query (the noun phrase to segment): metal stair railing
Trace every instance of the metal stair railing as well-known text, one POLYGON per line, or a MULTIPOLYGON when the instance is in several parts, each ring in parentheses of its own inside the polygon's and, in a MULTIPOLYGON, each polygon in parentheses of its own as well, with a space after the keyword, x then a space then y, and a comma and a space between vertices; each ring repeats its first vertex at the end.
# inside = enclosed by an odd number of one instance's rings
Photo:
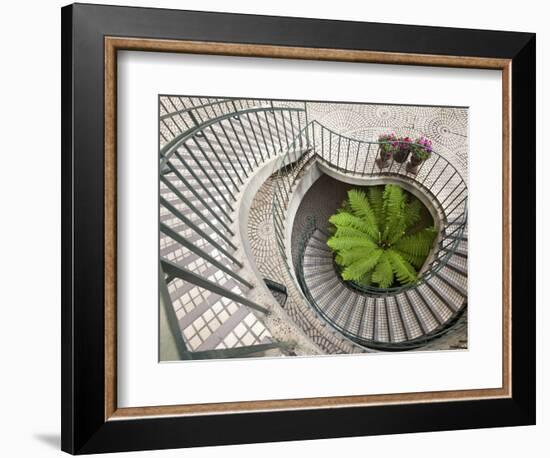
MULTIPOLYGON (((161 196, 160 203, 161 215, 171 214, 169 221, 185 229, 186 234, 194 234, 191 238, 180 236, 177 230, 161 222, 162 238, 171 241, 162 252, 168 250, 174 243, 188 255, 171 260, 161 255, 160 264, 164 274, 160 276, 161 289, 164 293, 164 302, 171 302, 168 286, 175 278, 245 306, 259 314, 269 314, 268 309, 248 299, 247 292, 254 285, 231 269, 231 265, 244 265, 233 255, 237 247, 230 241, 234 234, 230 229, 233 213, 232 203, 254 169, 273 157, 284 153, 292 139, 305 123, 305 104, 294 106, 276 106, 270 101, 226 99, 211 101, 194 98, 178 98, 179 104, 173 96, 160 97, 159 123, 161 127, 159 156, 161 196), (230 289, 216 283, 217 271, 239 282, 240 288, 230 289), (206 276, 184 265, 177 264, 179 258, 191 262, 200 259, 206 276)), ((271 348, 287 348, 285 343, 273 343, 263 346, 253 345, 248 352, 244 350, 235 353, 234 357, 271 348)), ((185 351, 185 359, 214 354, 209 352, 194 355, 187 347, 185 351)))

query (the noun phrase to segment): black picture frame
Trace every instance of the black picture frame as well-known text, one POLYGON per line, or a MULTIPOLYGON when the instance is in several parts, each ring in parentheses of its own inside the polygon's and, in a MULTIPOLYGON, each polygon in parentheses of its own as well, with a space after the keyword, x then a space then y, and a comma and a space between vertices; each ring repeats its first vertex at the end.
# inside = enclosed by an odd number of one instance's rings
POLYGON ((526 33, 278 17, 79 4, 62 8, 62 398, 62 450, 75 454, 296 440, 523 425, 535 425, 535 359, 535 238, 535 34, 526 33), (512 253, 512 396, 508 398, 298 410, 105 420, 105 403, 104 224, 104 69, 105 61, 104 40, 106 36, 285 46, 487 58, 511 59, 512 227, 511 249, 512 253))

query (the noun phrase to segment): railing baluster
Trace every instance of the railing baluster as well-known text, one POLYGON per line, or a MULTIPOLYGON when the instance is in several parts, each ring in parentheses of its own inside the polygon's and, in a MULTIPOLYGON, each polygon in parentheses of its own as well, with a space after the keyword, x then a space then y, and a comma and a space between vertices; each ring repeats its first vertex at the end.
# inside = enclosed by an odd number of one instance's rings
MULTIPOLYGON (((246 117, 252 131, 254 139, 258 148, 258 151, 260 155, 262 164, 264 161, 264 159, 261 147, 256 134, 256 130, 253 125, 249 115, 250 114, 246 113, 246 117)), ((241 125, 243 125, 242 122, 241 125)))
POLYGON ((246 178, 248 177, 248 172, 243 165, 242 161, 240 159, 240 154, 236 151, 232 141, 227 132, 224 126, 223 121, 218 124, 218 125, 222 130, 222 131, 230 146, 233 152, 235 157, 238 161, 241 167, 246 178))
POLYGON ((348 149, 347 147, 346 157, 345 170, 347 173, 348 169, 348 162, 350 151, 351 141, 352 140, 348 138, 348 149))
POLYGON ((455 191, 462 185, 464 184, 460 179, 459 181, 453 189, 447 196, 444 200, 440 202, 441 206, 443 207, 444 204, 450 196, 452 196, 455 191))
POLYGON ((357 172, 357 164, 359 156, 360 147, 361 143, 360 141, 357 141, 357 149, 354 166, 353 169, 353 173, 356 174, 357 172))
POLYGON ((175 138, 177 136, 165 120, 161 120, 162 123, 168 131, 169 131, 173 138, 175 138))
MULTIPOLYGON (((177 169, 172 163, 172 162, 168 160, 167 165, 186 188, 186 190, 190 191, 195 197, 214 218, 223 226, 225 230, 233 236, 234 235, 223 219, 220 217, 219 213, 215 212, 200 194, 197 192, 196 187, 192 186, 187 180, 177 169)), ((162 176, 160 181, 164 181, 162 176)))
POLYGON ((362 174, 363 177, 365 174, 366 168, 370 154, 371 147, 371 143, 369 141, 368 145, 367 154, 366 153, 365 158, 362 174))
POLYGON ((340 162, 340 156, 341 142, 341 138, 342 138, 339 134, 338 139, 337 156, 336 166, 339 171, 341 169, 340 162))
MULTIPOLYGON (((203 131, 204 135, 204 139, 211 151, 214 155, 225 172, 227 177, 228 177, 236 190, 238 190, 238 187, 232 175, 228 170, 224 162, 220 158, 217 151, 213 147, 210 141, 207 136, 205 131, 203 131)), ((225 150, 221 144, 220 146, 221 148, 231 166, 232 166, 236 176, 239 178, 237 173, 232 164, 225 150)), ((243 182, 241 179, 241 185, 243 182)))
POLYGON ((431 173, 437 163, 439 162, 440 157, 439 155, 436 159, 436 160, 422 181, 421 184, 424 184, 426 180, 431 173))
MULTIPOLYGON (((169 117, 177 126, 180 133, 184 131, 177 124, 174 120, 174 117, 177 115, 183 123, 186 129, 190 128, 189 127, 187 123, 181 115, 177 110, 177 108, 170 97, 166 97, 166 100, 171 103, 170 104, 173 108, 174 110, 169 117)), ((163 106, 161 101, 159 99, 159 103, 163 106)), ((165 106, 165 111, 167 111, 165 106)))
MULTIPOLYGON (((248 165, 250 172, 253 168, 253 167, 249 159, 245 149, 240 139, 239 135, 238 135, 234 126, 231 119, 230 118, 225 120, 229 125, 237 142, 239 145, 241 151, 242 151, 248 165)), ((219 124, 223 126, 223 121, 219 124)))
POLYGON ((191 167, 187 163, 180 155, 176 150, 174 154, 180 162, 186 169, 191 175, 196 182, 198 187, 201 187, 204 191, 216 205, 228 220, 230 220, 229 215, 223 207, 214 197, 210 191, 197 176, 191 167))
MULTIPOLYGON (((195 144, 201 152, 204 158, 208 163, 213 171, 220 180, 220 181, 224 186, 234 201, 236 201, 235 197, 232 190, 230 188, 227 183, 220 174, 217 168, 213 164, 210 159, 210 157, 206 153, 194 135, 193 140, 195 144)), ((189 149, 188 145, 184 145, 186 149, 190 150, 189 149)), ((224 168, 225 171, 225 167, 224 168)))
MULTIPOLYGON (((180 190, 165 177, 161 175, 160 179, 163 184, 178 197, 178 199, 186 205, 193 213, 195 215, 207 225, 224 241, 226 245, 230 247, 234 250, 238 249, 221 230, 217 226, 213 224, 212 219, 203 214, 204 213, 188 199, 183 194, 180 190)), ((213 213, 203 203, 203 205, 208 212, 215 216, 214 220, 218 220, 224 229, 227 228, 222 220, 213 213)), ((233 236, 234 235, 230 230, 228 233, 233 236)), ((182 183, 186 186, 186 181, 182 183)))
POLYGON ((431 190, 435 185, 438 181, 439 179, 448 167, 449 165, 449 163, 447 163, 443 169, 441 171, 430 187, 430 192, 431 190))
MULTIPOLYGON (((376 152, 374 158, 372 167, 370 175, 374 175, 374 171, 376 166, 376 162, 377 158, 376 157, 376 152)), ((382 152, 381 151, 381 146, 382 145, 378 144, 378 153, 382 152)), ((380 169, 380 172, 382 172, 382 169, 380 169)), ((369 150, 370 152, 370 147, 369 150)))
POLYGON ((262 137, 265 148, 266 155, 266 159, 269 158, 269 147, 268 147, 263 127, 262 126, 261 122, 258 115, 258 112, 254 112, 254 114, 256 118, 257 125, 262 137))
MULTIPOLYGON (((451 202, 449 202, 444 208, 443 206, 443 211, 446 212, 447 208, 451 206, 456 200, 457 198, 461 196, 466 189, 464 189, 459 192, 461 193, 457 193, 457 195, 453 198, 451 202)), ((462 182, 461 184, 463 184, 462 182)))
POLYGON ((455 209, 463 202, 467 199, 466 195, 464 198, 455 205, 451 211, 449 211, 449 215, 452 214, 455 209))
MULTIPOLYGON (((198 109, 199 107, 196 106, 191 97, 189 97, 187 98, 194 111, 194 112, 199 118, 199 123, 204 123, 204 120, 201 115, 198 109)), ((182 100, 182 96, 178 96, 178 98, 182 104, 184 107, 185 105, 182 100)))
MULTIPOLYGON (((189 108, 185 106, 181 99, 181 96, 175 96, 176 99, 178 99, 184 108, 180 110, 162 115, 161 118, 165 118, 173 116, 177 114, 180 114, 188 112, 197 108, 198 107, 193 107, 189 108)), ((215 99, 215 101, 204 104, 210 106, 213 111, 217 116, 216 108, 222 113, 221 105, 226 103, 228 101, 225 99, 215 99)), ((170 98, 171 103, 175 106, 172 100, 170 98)))
MULTIPOLYGON (((298 126, 299 144, 300 150, 304 149, 303 148, 302 131, 300 117, 300 112, 297 112, 298 126)), ((306 139, 307 137, 307 128, 306 130, 306 139)))
MULTIPOLYGON (((215 182, 206 171, 200 161, 188 146, 185 143, 183 146, 198 167, 202 172, 203 174, 208 180, 212 185, 218 194, 226 204, 231 211, 233 210, 231 204, 224 194, 221 191, 215 182)), ((176 152, 178 159, 182 160, 178 152, 176 152)), ((223 182, 223 180, 219 179, 223 182)))
POLYGON ((266 120, 266 125, 267 125, 271 141, 272 149, 272 154, 269 153, 269 149, 268 152, 269 157, 271 157, 271 155, 276 155, 277 150, 274 139, 270 124, 268 118, 267 112, 265 110, 264 112, 264 116, 266 120))
POLYGON ((333 161, 332 160, 332 131, 329 130, 329 162, 333 161))
POLYGON ((165 207, 167 210, 175 216, 182 222, 205 240, 212 246, 228 259, 234 264, 241 268, 243 267, 243 264, 239 261, 222 246, 207 233, 203 230, 190 219, 184 215, 184 214, 168 201, 161 196, 160 196, 159 200, 161 205, 165 207))
POLYGON ((321 133, 321 156, 323 160, 325 159, 324 156, 324 129, 321 125, 320 127, 321 133))
POLYGON ((275 127, 277 135, 279 142, 279 151, 283 152, 283 144, 281 138, 280 132, 276 115, 276 113, 273 109, 273 115, 275 127))
MULTIPOLYGON (((208 126, 208 127, 214 136, 215 139, 225 155, 228 161, 235 173, 241 184, 244 184, 244 181, 240 175, 237 171, 234 165, 234 161, 229 158, 229 155, 222 142, 218 136, 212 125, 208 126)), ((237 160, 240 165, 244 173, 246 177, 246 173, 245 170, 237 156, 237 160)), ((236 156, 235 151, 234 154, 236 156)), ((205 137, 206 139, 206 134, 205 137)))
POLYGON ((449 178, 436 194, 435 193, 434 198, 437 198, 440 193, 447 185, 450 181, 458 172, 455 169, 455 171, 449 178))

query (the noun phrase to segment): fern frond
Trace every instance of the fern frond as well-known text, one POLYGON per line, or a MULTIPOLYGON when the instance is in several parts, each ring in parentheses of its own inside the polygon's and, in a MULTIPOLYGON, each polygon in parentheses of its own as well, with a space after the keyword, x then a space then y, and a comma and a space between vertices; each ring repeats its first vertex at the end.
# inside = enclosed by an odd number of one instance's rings
POLYGON ((363 236, 368 236, 374 241, 378 241, 378 233, 373 233, 372 227, 367 224, 363 219, 352 214, 347 212, 341 212, 333 215, 329 218, 329 222, 336 226, 339 230, 339 228, 347 227, 355 229, 363 233, 363 236))
POLYGON ((370 256, 360 259, 354 262, 345 268, 342 273, 342 278, 345 280, 351 280, 358 281, 366 274, 374 268, 383 252, 383 249, 377 248, 373 250, 370 256))
POLYGON ((387 236, 387 240, 390 245, 393 245, 401 239, 406 233, 406 226, 404 217, 399 219, 398 219, 388 232, 387 236))
POLYGON ((413 283, 417 281, 417 277, 416 272, 413 266, 407 261, 398 253, 391 249, 386 250, 386 255, 391 265, 396 278, 398 279, 401 284, 408 284, 413 283))
MULTIPOLYGON (((359 230, 352 227, 344 226, 335 226, 336 228, 334 235, 338 237, 364 237, 369 235, 364 232, 359 230)), ((376 242, 378 240, 372 240, 376 242)))
POLYGON ((377 283, 380 288, 387 288, 393 283, 394 279, 394 275, 391 264, 385 251, 380 257, 372 274, 372 282, 377 283))
POLYGON ((421 257, 425 258, 429 253, 432 247, 435 238, 437 234, 436 228, 430 227, 431 228, 426 228, 414 234, 405 236, 395 243, 394 247, 400 251, 404 252, 416 257, 421 257))
POLYGON ((375 214, 376 218, 378 222, 379 228, 384 225, 385 221, 385 216, 383 208, 384 207, 383 200, 383 195, 384 191, 382 186, 370 186, 367 191, 368 195, 369 202, 375 214))
POLYGON ((419 199, 411 195, 411 200, 405 206, 404 210, 405 228, 407 229, 411 227, 420 221, 421 217, 420 211, 421 213, 422 204, 419 199))
POLYGON ((403 235, 404 229, 404 216, 405 196, 402 189, 398 185, 388 184, 385 188, 383 196, 385 217, 385 225, 382 237, 386 240, 397 239, 399 235, 403 235))
POLYGON ((343 267, 345 267, 360 259, 370 256, 377 247, 376 245, 371 247, 357 247, 352 249, 348 249, 340 250, 337 255, 335 259, 337 264, 343 267))
POLYGON ((360 284, 360 285, 369 286, 372 284, 372 271, 369 271, 362 277, 356 282, 360 284))
POLYGON ((407 261, 415 267, 415 268, 420 269, 424 263, 426 258, 425 256, 420 256, 414 255, 410 253, 404 252, 394 247, 393 249, 399 254, 407 261))
POLYGON ((327 240, 327 245, 334 251, 346 250, 360 247, 371 248, 377 247, 377 244, 365 236, 361 237, 339 237, 333 236, 327 240))
POLYGON ((368 234, 373 238, 377 238, 379 231, 378 222, 375 213, 370 204, 365 193, 360 190, 352 189, 348 191, 348 196, 349 204, 352 209, 355 216, 362 218, 369 228, 368 234))

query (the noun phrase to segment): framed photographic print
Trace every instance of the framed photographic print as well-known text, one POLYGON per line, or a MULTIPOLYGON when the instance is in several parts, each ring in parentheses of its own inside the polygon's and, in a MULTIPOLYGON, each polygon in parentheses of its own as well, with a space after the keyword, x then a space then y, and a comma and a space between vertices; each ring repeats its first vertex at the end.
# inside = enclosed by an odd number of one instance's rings
POLYGON ((62 338, 62 449, 74 454, 535 424, 535 34, 489 31, 77 4, 62 8, 63 269, 62 338))

